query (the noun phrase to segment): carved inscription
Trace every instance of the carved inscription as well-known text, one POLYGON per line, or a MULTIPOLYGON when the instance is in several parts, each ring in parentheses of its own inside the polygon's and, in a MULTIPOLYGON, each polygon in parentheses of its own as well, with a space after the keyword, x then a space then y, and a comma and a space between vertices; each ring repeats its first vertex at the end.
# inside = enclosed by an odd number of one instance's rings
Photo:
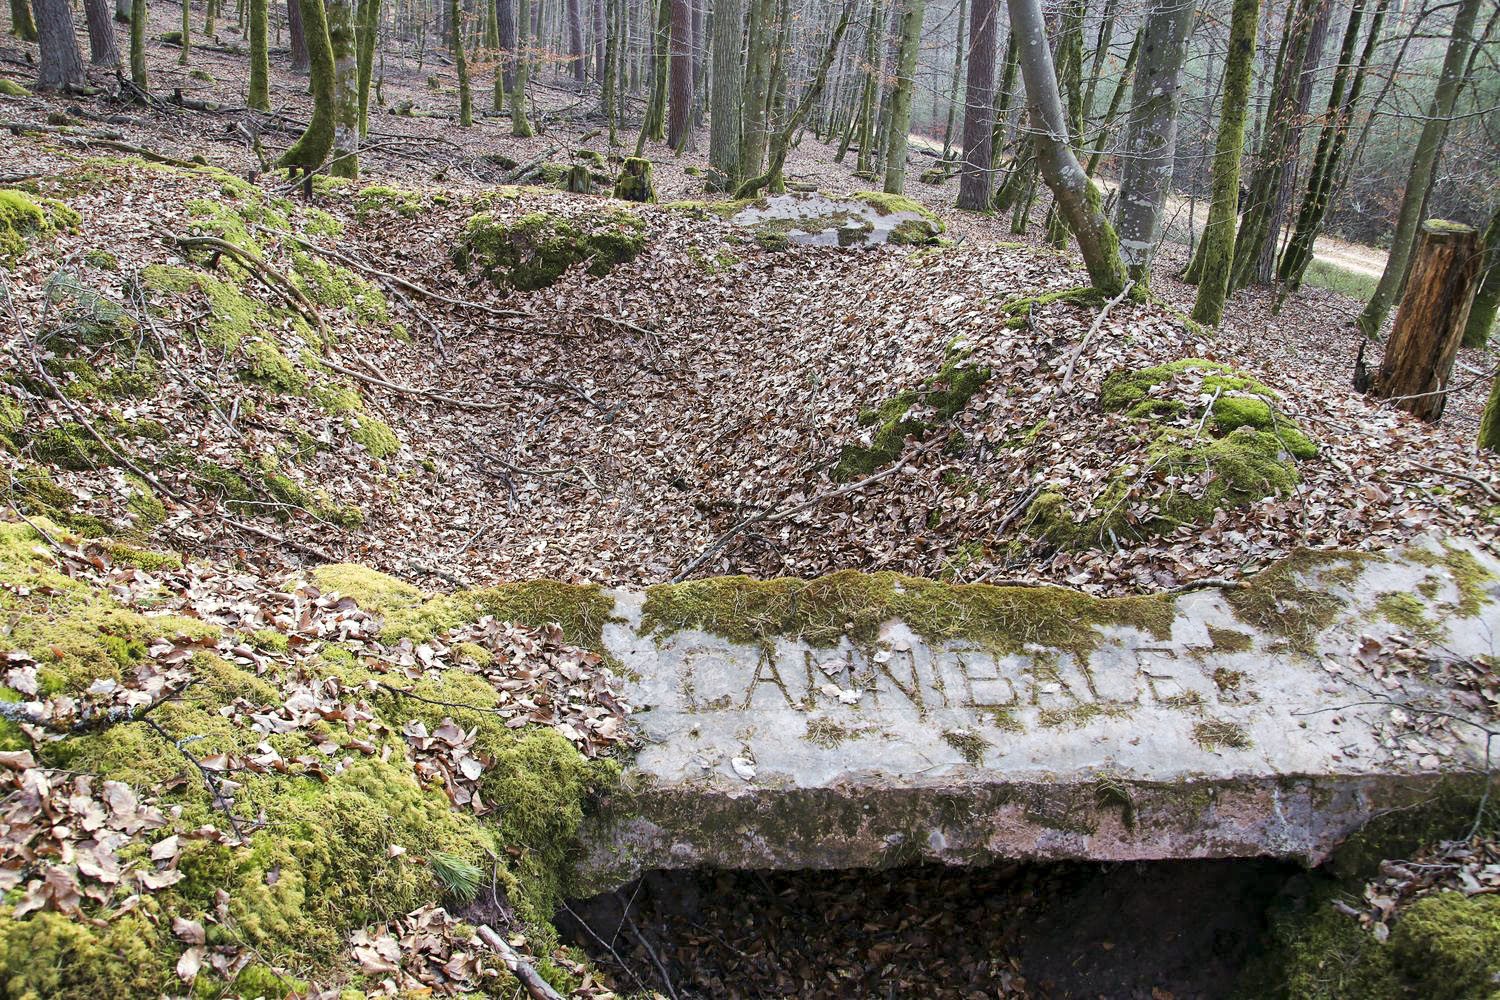
POLYGON ((691 642, 673 650, 680 673, 681 708, 689 712, 811 710, 915 714, 920 717, 936 710, 971 712, 976 718, 1027 709, 1039 711, 1044 720, 1088 719, 1101 712, 1117 714, 1143 703, 1186 708, 1212 699, 1213 692, 1190 659, 1171 646, 1124 648, 1108 644, 1084 661, 1057 651, 1001 655, 980 647, 955 645, 933 648, 919 642, 882 643, 870 649, 846 643, 833 649, 812 649, 800 643, 782 640, 764 646, 731 648, 691 642))

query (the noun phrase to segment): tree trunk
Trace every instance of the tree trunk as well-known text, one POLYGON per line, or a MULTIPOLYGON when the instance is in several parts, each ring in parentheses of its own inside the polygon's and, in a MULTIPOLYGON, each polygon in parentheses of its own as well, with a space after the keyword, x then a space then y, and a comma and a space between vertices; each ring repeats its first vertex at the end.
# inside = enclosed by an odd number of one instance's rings
POLYGON ((1119 236, 1122 257, 1130 277, 1143 286, 1148 282, 1151 258, 1160 235, 1161 217, 1173 174, 1177 125, 1181 101, 1181 74, 1187 38, 1195 13, 1193 5, 1176 0, 1155 0, 1147 13, 1140 65, 1135 75, 1131 124, 1127 134, 1124 168, 1120 184, 1119 236))
POLYGON ((915 73, 926 0, 899 0, 905 5, 902 15, 901 44, 897 64, 897 76, 891 99, 891 116, 885 151, 884 192, 899 195, 904 189, 905 174, 909 140, 910 117, 915 81, 915 73))
POLYGON ((90 43, 91 63, 98 66, 116 67, 120 61, 107 0, 83 0, 90 43))
MULTIPOLYGON (((601 109, 606 117, 608 132, 608 144, 611 150, 617 145, 617 119, 616 108, 618 79, 618 68, 620 45, 617 32, 611 30, 606 37, 603 67, 601 74, 601 109)), ((616 7, 620 5, 621 0, 607 0, 606 23, 613 26, 616 20, 616 7)))
POLYGON ((1090 181, 1072 151, 1062 99, 1047 42, 1039 0, 1008 0, 1012 29, 1017 40, 1019 65, 1026 85, 1035 152, 1040 170, 1077 241, 1093 286, 1111 297, 1125 288, 1126 280, 1115 231, 1100 209, 1100 195, 1097 186, 1090 181))
POLYGON ((144 42, 147 14, 146 0, 132 0, 130 25, 131 31, 131 79, 134 86, 144 93, 148 88, 148 83, 144 42))
POLYGON ((1480 275, 1477 282, 1477 288, 1462 341, 1462 346, 1469 348, 1482 348, 1487 346, 1489 334, 1494 326, 1500 303, 1500 204, 1497 204, 1484 233, 1480 275))
POLYGON ((38 83, 41 88, 70 90, 82 88, 85 83, 84 69, 77 42, 70 0, 36 0, 35 12, 40 53, 38 83))
POLYGON ((856 176, 873 178, 873 153, 876 109, 881 85, 880 62, 882 51, 879 44, 883 33, 883 13, 882 0, 872 0, 865 56, 865 70, 861 101, 858 155, 856 161, 856 176))
POLYGON ((636 155, 641 156, 646 139, 659 142, 665 139, 665 128, 670 50, 671 21, 673 0, 656 0, 655 29, 651 37, 651 83, 642 131, 637 146, 636 155))
POLYGON ((743 0, 714 0, 712 19, 712 66, 709 153, 710 165, 725 178, 724 188, 731 189, 740 180, 739 161, 741 133, 743 67, 740 59, 743 28, 743 0))
POLYGON ((1323 125, 1293 234, 1279 264, 1279 277, 1282 287, 1277 298, 1299 288, 1326 211, 1332 186, 1349 132, 1351 119, 1358 105, 1372 56, 1390 0, 1379 0, 1357 68, 1353 70, 1352 84, 1349 78, 1354 49, 1367 3, 1362 2, 1352 10, 1347 23, 1339 61, 1329 98, 1326 120, 1323 125))
POLYGON ((498 33, 501 52, 502 91, 509 92, 514 90, 514 70, 517 46, 515 17, 511 0, 494 0, 498 33))
MULTIPOLYGON (((300 168, 308 175, 324 163, 334 142, 335 116, 335 70, 333 49, 323 0, 300 0, 303 27, 308 47, 311 89, 314 102, 314 109, 304 134, 280 158, 279 165, 290 168, 300 168)), ((310 190, 310 178, 304 192, 310 190)))
POLYGON ((359 114, 359 134, 362 140, 368 133, 368 114, 370 87, 374 69, 374 59, 381 18, 381 0, 360 0, 357 12, 358 21, 357 50, 357 94, 359 114))
POLYGON ((989 206, 993 132, 994 72, 996 31, 995 0, 973 0, 969 43, 963 135, 964 158, 962 163, 957 208, 982 212, 989 206))
POLYGON ((1386 265, 1375 291, 1357 321, 1366 336, 1373 338, 1378 335, 1396 295, 1404 280, 1418 226, 1419 214, 1431 183, 1438 155, 1446 135, 1448 122, 1461 84, 1480 0, 1462 0, 1456 14, 1441 73, 1411 164, 1386 265))
MULTIPOLYGON (((513 82, 510 87, 510 98, 513 136, 524 138, 533 135, 526 109, 529 53, 531 30, 531 0, 516 0, 517 8, 516 24, 513 34, 514 45, 513 70, 513 82)), ((503 20, 501 26, 502 44, 505 34, 503 20)))
POLYGON ((765 111, 770 81, 770 68, 773 33, 772 16, 774 0, 749 0, 747 32, 747 54, 741 120, 741 142, 738 167, 741 176, 758 173, 763 162, 767 143, 767 125, 765 111))
POLYGON ((37 29, 28 0, 11 0, 11 10, 12 20, 11 33, 24 41, 31 42, 37 41, 38 35, 37 29))
POLYGON ((1397 406, 1428 422, 1437 423, 1444 409, 1447 396, 1445 389, 1467 323, 1480 266, 1480 242, 1477 232, 1470 227, 1431 219, 1423 225, 1411 273, 1380 368, 1369 387, 1371 396, 1393 399, 1397 406))
POLYGON ((459 0, 450 0, 450 16, 454 25, 454 58, 459 90, 459 127, 468 128, 473 126, 472 109, 472 96, 465 52, 465 40, 463 35, 464 13, 459 0))
POLYGON ((249 35, 250 59, 247 106, 253 109, 265 112, 270 111, 269 90, 268 22, 267 0, 250 0, 250 30, 249 35))
POLYGON ((667 0, 670 4, 670 118, 667 137, 668 144, 675 150, 680 149, 685 142, 690 128, 693 98, 691 0, 667 0))
POLYGON ((1106 148, 1111 131, 1119 113, 1127 88, 1131 86, 1141 50, 1145 32, 1144 25, 1136 32, 1125 63, 1107 109, 1093 138, 1093 150, 1086 165, 1085 172, 1090 177, 1094 176, 1106 148))
POLYGON ((330 173, 335 176, 357 179, 359 139, 358 73, 354 34, 353 0, 327 0, 326 10, 329 36, 334 63, 335 125, 330 173))
MULTIPOLYGON (((115 0, 115 10, 114 19, 120 23, 129 25, 131 20, 132 0, 115 0)), ((26 10, 26 17, 29 23, 30 15, 29 9, 24 0, 12 0, 12 10, 14 18, 17 5, 23 6, 26 10)))
POLYGON ((309 52, 305 34, 300 0, 287 0, 290 55, 290 63, 292 71, 298 73, 307 72, 309 68, 309 52))
POLYGON ((605 79, 607 62, 606 55, 607 34, 606 27, 607 22, 605 8, 607 0, 590 0, 592 11, 594 37, 595 77, 602 84, 605 79))
POLYGON ((946 173, 952 154, 952 140, 957 111, 960 84, 963 79, 963 69, 965 49, 966 18, 968 13, 967 0, 958 0, 959 7, 958 11, 959 15, 954 61, 949 93, 947 118, 945 127, 942 165, 946 173))
POLYGON ((586 69, 582 13, 580 0, 566 0, 566 13, 570 56, 572 60, 572 71, 575 82, 581 86, 586 80, 586 69))
POLYGON ((181 0, 180 44, 178 57, 177 61, 179 65, 188 65, 191 40, 191 32, 190 9, 188 0, 181 0))
POLYGON ((762 188, 769 186, 774 188, 782 170, 792 137, 824 89, 829 71, 849 21, 850 9, 846 7, 831 36, 813 82, 775 139, 772 149, 768 171, 755 178, 747 181, 735 193, 736 198, 751 198, 762 188))
POLYGON ((1238 233, 1230 283, 1231 291, 1247 286, 1262 275, 1269 281, 1269 274, 1258 270, 1268 243, 1273 252, 1285 207, 1285 189, 1298 159, 1303 119, 1311 92, 1312 73, 1320 59, 1330 6, 1323 0, 1297 0, 1295 14, 1289 14, 1283 44, 1285 49, 1273 83, 1271 108, 1257 152, 1249 186, 1248 204, 1244 207, 1238 233))
POLYGON ((1220 120, 1213 161, 1212 200, 1200 247, 1201 260, 1195 262, 1199 281, 1192 319, 1216 327, 1222 318, 1234 256, 1239 193, 1239 176, 1245 125, 1250 93, 1259 15, 1259 0, 1234 0, 1225 68, 1220 120))

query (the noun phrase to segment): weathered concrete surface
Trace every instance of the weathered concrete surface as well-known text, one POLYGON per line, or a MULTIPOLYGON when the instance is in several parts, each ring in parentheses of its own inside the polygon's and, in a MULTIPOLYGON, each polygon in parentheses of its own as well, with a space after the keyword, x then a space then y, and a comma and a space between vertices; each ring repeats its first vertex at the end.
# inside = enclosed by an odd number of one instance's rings
POLYGON ((795 192, 764 198, 733 216, 731 221, 740 226, 766 229, 770 223, 791 242, 820 246, 847 248, 868 248, 886 243, 904 222, 918 226, 926 238, 940 235, 941 229, 930 217, 914 211, 892 211, 857 197, 836 197, 818 193, 795 192))
POLYGON ((1473 773, 1483 761, 1483 740, 1475 728, 1392 704, 1423 705, 1477 718, 1474 695, 1462 700, 1450 686, 1472 659, 1491 656, 1500 626, 1500 562, 1465 544, 1428 542, 1388 556, 1354 562, 1313 558, 1290 564, 1243 589, 1194 591, 1177 597, 1169 637, 1124 627, 1100 627, 1097 647, 1083 658, 1053 647, 1001 653, 964 640, 930 645, 899 621, 886 622, 874 643, 818 648, 784 637, 741 646, 699 631, 641 636, 642 595, 620 593, 605 642, 631 677, 626 694, 645 742, 620 791, 586 826, 584 870, 605 885, 646 869, 694 866, 792 868, 879 866, 920 859, 973 864, 996 858, 1140 859, 1269 856, 1317 861, 1376 812, 1414 801, 1447 777, 1473 773))

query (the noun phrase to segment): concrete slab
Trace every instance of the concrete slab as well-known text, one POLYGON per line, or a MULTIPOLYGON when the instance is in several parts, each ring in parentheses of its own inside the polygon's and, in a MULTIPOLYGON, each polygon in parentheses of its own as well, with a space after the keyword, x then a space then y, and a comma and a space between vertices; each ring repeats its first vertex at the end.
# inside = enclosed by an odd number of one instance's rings
POLYGON ((783 868, 877 867, 921 859, 968 865, 1003 858, 1118 860, 1270 856, 1316 862, 1376 812, 1416 800, 1443 779, 1483 767, 1482 732, 1426 709, 1480 718, 1483 699, 1461 689, 1472 663, 1495 654, 1500 618, 1500 562, 1467 544, 1428 541, 1378 558, 1304 553, 1264 572, 1245 587, 1182 593, 1155 627, 1079 624, 1088 639, 1055 645, 925 637, 900 620, 886 621, 864 642, 843 635, 830 645, 775 634, 747 644, 695 629, 642 631, 644 594, 619 593, 605 645, 622 664, 643 743, 621 790, 585 828, 585 871, 606 885, 647 869, 684 867, 783 868))

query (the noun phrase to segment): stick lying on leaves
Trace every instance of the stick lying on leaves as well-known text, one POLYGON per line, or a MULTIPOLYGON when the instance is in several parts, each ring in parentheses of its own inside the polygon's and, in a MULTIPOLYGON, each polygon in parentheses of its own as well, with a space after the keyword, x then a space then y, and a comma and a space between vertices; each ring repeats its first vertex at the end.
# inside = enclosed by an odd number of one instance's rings
POLYGON ((505 941, 503 937, 487 925, 480 925, 477 929, 477 934, 481 941, 498 953, 506 966, 519 981, 533 1000, 562 1000, 561 996, 546 982, 529 962, 505 941))

